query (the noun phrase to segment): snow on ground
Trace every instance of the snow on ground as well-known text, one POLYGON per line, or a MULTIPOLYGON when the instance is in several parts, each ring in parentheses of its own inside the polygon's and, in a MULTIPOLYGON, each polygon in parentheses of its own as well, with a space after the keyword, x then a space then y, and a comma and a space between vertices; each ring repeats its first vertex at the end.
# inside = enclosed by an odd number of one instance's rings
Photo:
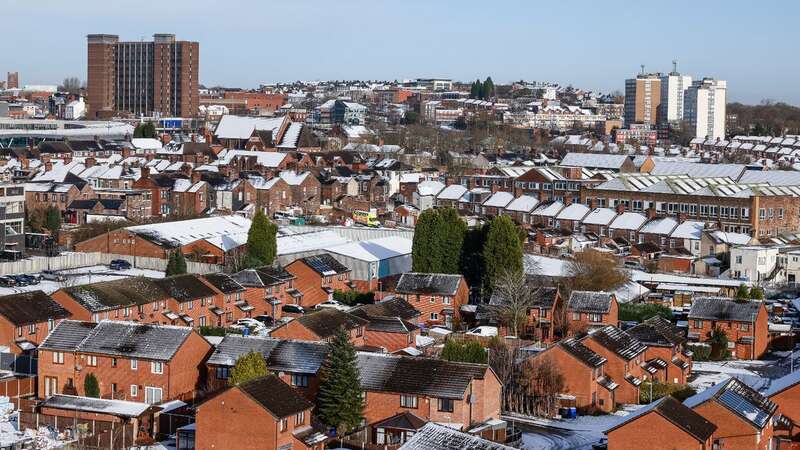
POLYGON ((17 293, 37 290, 41 290, 48 294, 54 292, 60 288, 104 281, 110 281, 130 277, 143 276, 151 278, 164 278, 164 272, 154 270, 135 268, 124 270, 115 271, 111 270, 106 266, 99 265, 61 271, 59 272, 67 276, 67 280, 62 282, 43 280, 38 284, 26 286, 4 287, 0 287, 0 295, 7 295, 17 293))

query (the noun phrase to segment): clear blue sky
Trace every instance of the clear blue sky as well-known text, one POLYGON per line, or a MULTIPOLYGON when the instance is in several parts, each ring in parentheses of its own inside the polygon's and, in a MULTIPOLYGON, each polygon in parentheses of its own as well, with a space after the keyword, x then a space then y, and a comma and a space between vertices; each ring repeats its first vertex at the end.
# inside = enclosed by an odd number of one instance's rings
POLYGON ((22 84, 57 83, 69 75, 86 79, 86 33, 113 33, 125 40, 150 39, 155 32, 175 33, 179 39, 200 41, 202 84, 253 87, 263 82, 334 79, 399 79, 436 76, 465 80, 491 75, 497 83, 522 79, 552 81, 606 92, 623 89, 623 79, 635 74, 643 63, 648 71, 670 71, 671 59, 678 58, 680 71, 695 76, 711 76, 728 80, 729 99, 754 103, 766 98, 800 104, 800 26, 800 1, 641 1, 381 0, 137 0, 131 3, 114 0, 1 0, 0 8, 3 36, 0 40, 0 77, 10 70, 19 70, 22 84))

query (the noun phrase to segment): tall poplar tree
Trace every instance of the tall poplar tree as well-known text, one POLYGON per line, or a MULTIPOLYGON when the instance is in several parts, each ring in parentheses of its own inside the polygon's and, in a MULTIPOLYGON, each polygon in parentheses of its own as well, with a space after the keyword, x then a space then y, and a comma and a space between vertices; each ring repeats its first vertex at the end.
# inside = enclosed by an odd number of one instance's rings
POLYGON ((277 255, 277 226, 269 221, 263 211, 259 210, 255 215, 252 221, 251 226, 248 232, 247 249, 249 257, 257 259, 261 263, 267 265, 271 265, 277 255))
POLYGON ((456 274, 460 273, 460 265, 462 257, 465 236, 467 229, 466 224, 460 217, 457 211, 453 208, 444 208, 437 211, 441 217, 441 235, 443 236, 441 241, 442 251, 442 257, 440 269, 442 273, 456 274))
POLYGON ((441 272, 442 268, 443 250, 442 233, 442 219, 436 210, 431 209, 427 209, 420 214, 416 223, 412 247, 412 269, 414 272, 435 273, 441 272))

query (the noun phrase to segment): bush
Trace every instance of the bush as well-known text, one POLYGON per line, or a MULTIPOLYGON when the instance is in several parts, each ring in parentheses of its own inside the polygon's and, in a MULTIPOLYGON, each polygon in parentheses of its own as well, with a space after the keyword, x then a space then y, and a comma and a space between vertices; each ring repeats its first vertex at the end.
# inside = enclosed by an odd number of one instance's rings
POLYGON ((375 295, 374 292, 369 292, 363 293, 351 290, 349 291, 345 291, 335 290, 332 298, 336 301, 349 306, 353 306, 357 304, 373 304, 375 295))
POLYGON ((225 336, 226 332, 226 329, 221 327, 205 326, 200 326, 199 331, 201 336, 225 336))
POLYGON ((482 346, 480 342, 473 340, 467 340, 455 338, 451 338, 447 340, 441 353, 441 359, 449 361, 486 364, 488 357, 486 349, 482 346))
POLYGON ((86 397, 100 398, 100 392, 99 383, 96 377, 93 373, 89 373, 86 377, 84 381, 84 389, 86 397))
POLYGON ((643 321, 658 315, 670 320, 673 318, 671 309, 663 305, 648 303, 621 303, 619 306, 619 321, 630 321, 643 322, 643 321))
POLYGON ((710 359, 711 351, 711 347, 707 345, 703 345, 697 344, 699 345, 688 345, 687 348, 693 352, 692 361, 707 361, 710 359))
POLYGON ((678 384, 654 382, 652 385, 652 390, 653 398, 650 400, 650 382, 643 382, 640 387, 640 402, 644 404, 657 400, 667 395, 671 395, 677 400, 682 402, 682 401, 696 393, 696 391, 691 387, 678 384))

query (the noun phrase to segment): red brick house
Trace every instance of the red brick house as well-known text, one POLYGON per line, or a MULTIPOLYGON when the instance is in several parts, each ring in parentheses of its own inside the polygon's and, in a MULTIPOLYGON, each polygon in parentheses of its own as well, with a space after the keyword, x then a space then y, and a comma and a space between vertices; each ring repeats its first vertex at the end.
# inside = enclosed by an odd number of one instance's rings
POLYGON ((361 379, 361 386, 365 393, 363 414, 368 428, 368 441, 373 444, 397 442, 397 436, 405 436, 407 430, 393 428, 386 420, 409 412, 424 421, 447 423, 454 428, 466 430, 492 419, 498 419, 500 414, 501 384, 495 373, 486 365, 453 362, 435 359, 419 358, 362 352, 357 355, 361 379))
POLYGON ((154 323, 161 323, 167 320, 161 313, 168 309, 167 303, 170 299, 169 295, 158 286, 153 279, 142 277, 137 277, 62 288, 50 296, 65 309, 70 311, 72 319, 98 322, 105 319, 154 323))
POLYGON ((325 301, 333 300, 333 291, 350 291, 354 286, 349 278, 351 270, 327 253, 298 259, 287 265, 285 269, 295 277, 294 286, 302 295, 297 303, 304 308, 311 308, 325 301))
POLYGON ((11 353, 20 354, 33 351, 61 320, 69 318, 71 314, 49 296, 40 290, 7 295, 0 297, 0 346, 5 346, 11 353))
POLYGON ((433 274, 409 272, 402 274, 395 288, 395 293, 401 297, 421 313, 421 322, 427 324, 444 324, 452 327, 453 320, 460 314, 460 306, 468 304, 469 289, 463 276, 455 274, 433 274))
POLYGON ((269 217, 273 217, 276 212, 284 210, 293 204, 292 189, 282 177, 274 177, 270 179, 266 179, 262 177, 250 177, 248 179, 255 189, 255 205, 259 208, 269 217))
POLYGON ((174 399, 191 399, 203 384, 205 375, 204 362, 211 353, 212 347, 204 338, 191 328, 112 321, 90 322, 63 320, 39 346, 38 393, 43 397, 65 392, 80 395, 86 395, 84 382, 88 374, 94 374, 98 382, 101 397, 137 401, 154 404, 174 399))
POLYGON ((352 343, 356 346, 365 346, 365 330, 369 322, 366 320, 351 314, 331 308, 324 308, 296 318, 270 331, 270 336, 275 338, 314 341, 330 341, 339 329, 343 327, 348 331, 352 343))
POLYGON ((768 327, 768 314, 762 301, 741 300, 719 297, 702 297, 694 299, 688 316, 689 326, 688 336, 689 340, 697 342, 705 342, 709 340, 714 329, 719 327, 726 332, 728 339, 728 349, 734 357, 741 359, 758 359, 765 353, 768 347, 769 332, 768 327))
POLYGON ((393 297, 388 300, 373 304, 359 306, 347 311, 353 315, 363 318, 369 322, 366 327, 364 341, 367 346, 378 348, 388 352, 396 352, 410 347, 416 349, 416 339, 420 329, 414 324, 421 314, 404 300, 398 297, 393 297))
POLYGON ((269 315, 276 319, 281 318, 281 304, 294 304, 296 298, 290 294, 298 292, 294 287, 295 276, 290 273, 283 268, 278 268, 267 266, 258 268, 242 270, 231 276, 235 281, 245 288, 242 298, 255 308, 252 315, 269 315))
POLYGON ((575 407, 583 411, 599 410, 605 412, 611 412, 616 408, 615 392, 618 386, 617 382, 605 374, 604 369, 607 359, 593 351, 576 338, 568 338, 562 340, 536 355, 533 359, 538 362, 548 362, 558 368, 563 377, 564 383, 564 394, 575 397, 575 407))
POLYGON ((311 417, 314 404, 299 394, 275 375, 269 375, 230 387, 202 402, 196 409, 195 449, 254 448, 267 450, 296 449, 323 450, 326 439, 324 434, 312 426, 311 417))
POLYGON ((616 326, 618 322, 618 305, 615 294, 608 292, 582 291, 573 291, 566 305, 567 319, 570 334, 579 334, 593 328, 601 327, 607 325, 611 325, 616 326))
POLYGON ((640 386, 645 377, 645 373, 642 364, 645 359, 646 346, 634 337, 614 326, 606 326, 590 331, 589 335, 581 340, 584 345, 607 360, 604 369, 605 374, 618 383, 619 387, 615 391, 615 401, 619 403, 632 404, 638 404, 640 399, 640 386))
POLYGON ((685 400, 684 404, 718 427, 713 436, 713 448, 766 450, 774 447, 773 442, 773 417, 778 409, 777 405, 737 379, 731 378, 711 387, 685 400))
POLYGON ((658 450, 672 450, 677 448, 689 450, 709 450, 713 448, 713 436, 718 427, 702 416, 670 396, 666 396, 628 415, 619 423, 604 432, 608 437, 608 450, 636 450, 644 448, 658 450), (652 433, 657 430, 657 437, 652 433))
MULTIPOLYGON (((778 405, 777 413, 787 419, 796 426, 800 423, 800 371, 796 371, 776 380, 772 380, 768 389, 764 392, 764 396, 774 403, 778 405)), ((793 435, 792 430, 789 430, 789 436, 793 435)))
POLYGON ((319 180, 310 172, 305 172, 299 173, 288 171, 282 171, 279 176, 289 185, 292 193, 292 204, 301 208, 305 213, 312 214, 318 210, 321 203, 321 186, 319 180))
POLYGON ((685 348, 687 340, 682 331, 666 319, 660 316, 655 316, 625 331, 648 347, 645 352, 646 371, 662 383, 686 384, 692 367, 691 351, 685 348))

